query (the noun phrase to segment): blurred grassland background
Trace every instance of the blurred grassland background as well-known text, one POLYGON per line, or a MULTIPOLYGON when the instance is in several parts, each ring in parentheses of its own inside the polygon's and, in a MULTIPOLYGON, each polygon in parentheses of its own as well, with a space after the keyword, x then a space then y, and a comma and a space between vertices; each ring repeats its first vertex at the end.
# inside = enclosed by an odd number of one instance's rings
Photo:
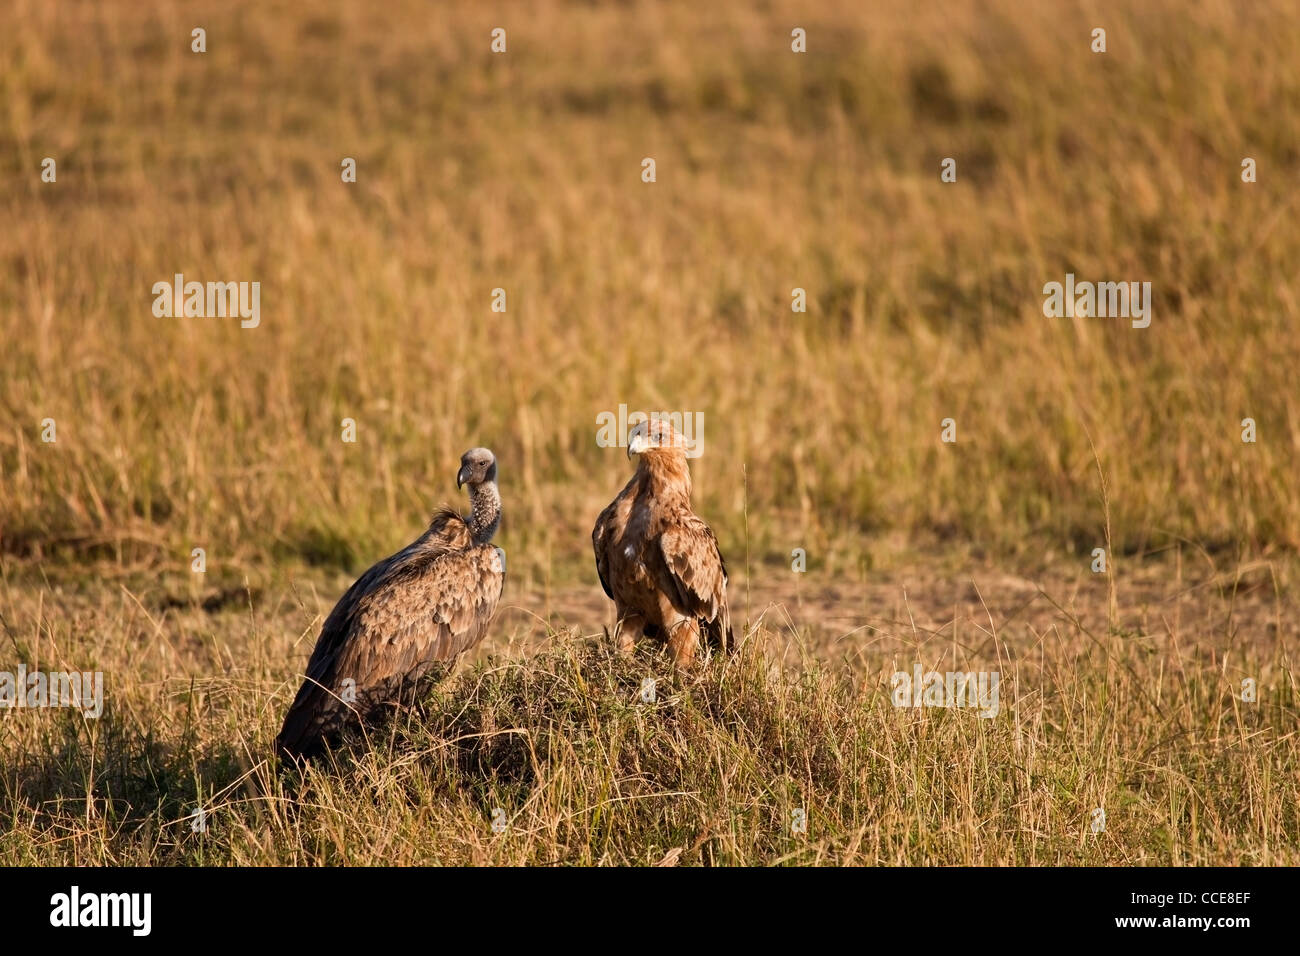
POLYGON ((459 453, 478 443, 498 451, 507 513, 502 539, 519 581, 588 579, 590 523, 629 472, 622 451, 596 447, 596 415, 619 407, 704 412, 704 455, 694 463, 698 504, 728 549, 777 566, 802 545, 823 572, 861 572, 922 541, 1024 563, 1105 544, 1096 455, 1107 478, 1115 551, 1150 552, 1181 542, 1238 557, 1293 555, 1300 541, 1295 462, 1300 445, 1296 176, 1300 153, 1300 35, 1292 2, 1012 3, 625 4, 12 2, 0 12, 0 551, 12 557, 186 569, 191 547, 206 547, 211 569, 257 570, 299 560, 355 570, 411 537, 438 503, 459 500, 452 480, 459 453), (1134 331, 1124 319, 1045 319, 1041 288, 1073 271, 1080 280, 1151 281, 1152 326, 1134 331), (234 319, 154 318, 151 285, 180 271, 189 281, 261 281, 261 327, 245 330, 234 319), (508 28, 508 54, 488 52, 494 26, 508 28), (808 30, 808 54, 790 52, 791 27, 808 30), (58 160, 58 184, 39 181, 42 157, 58 160), (1092 27, 1107 28, 1108 53, 1089 51, 1092 27), (958 183, 940 184, 942 158, 958 160, 958 183), (939 443, 940 420, 956 419, 958 443, 939 443), (190 53, 190 29, 202 25, 209 52, 190 53), (807 289, 808 313, 791 313, 791 288, 807 289), (342 157, 357 159, 358 182, 340 182, 342 157), (357 444, 340 442, 341 418, 358 422, 357 444), (57 445, 38 440, 45 417, 57 420, 57 445), (490 312, 493 288, 507 289, 508 313, 490 312), (1244 416, 1258 422, 1258 444, 1241 443, 1244 416), (1244 156, 1257 159, 1258 183, 1240 181, 1244 156), (657 183, 640 182, 645 156, 657 160, 657 183))

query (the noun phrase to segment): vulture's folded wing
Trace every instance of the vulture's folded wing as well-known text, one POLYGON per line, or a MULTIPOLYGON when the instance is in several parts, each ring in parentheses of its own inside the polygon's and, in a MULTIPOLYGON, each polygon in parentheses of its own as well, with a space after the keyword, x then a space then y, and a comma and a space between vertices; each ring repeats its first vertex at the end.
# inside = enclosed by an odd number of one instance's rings
POLYGON ((374 593, 365 602, 358 624, 358 640, 350 643, 336 665, 338 678, 354 677, 358 686, 372 686, 408 673, 425 663, 450 661, 482 640, 503 590, 505 569, 499 548, 484 545, 465 551, 451 551, 434 558, 418 575, 374 593))
POLYGON ((358 710, 394 694, 409 680, 420 677, 438 662, 450 662, 483 639, 502 592, 505 574, 504 557, 500 549, 485 545, 462 551, 443 551, 421 560, 379 564, 355 584, 327 620, 307 671, 306 679, 287 715, 278 743, 282 753, 308 753, 346 717, 349 707, 340 694, 346 680, 353 680, 358 710))

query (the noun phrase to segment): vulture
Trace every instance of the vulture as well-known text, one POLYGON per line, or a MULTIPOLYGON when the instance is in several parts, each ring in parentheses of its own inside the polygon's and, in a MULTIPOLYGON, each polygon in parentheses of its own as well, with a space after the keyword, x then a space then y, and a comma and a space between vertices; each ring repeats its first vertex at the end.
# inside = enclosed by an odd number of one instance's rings
POLYGON ((597 519, 592 535, 598 577, 606 594, 614 601, 616 613, 615 644, 620 653, 630 653, 637 637, 644 635, 666 645, 677 669, 691 668, 704 635, 710 645, 730 651, 734 646, 727 601, 727 572, 716 538, 709 526, 690 509, 692 485, 683 441, 667 420, 650 419, 639 422, 628 435, 627 457, 640 456, 634 476, 597 519))
POLYGON ((504 587, 505 553, 490 543, 502 519, 495 455, 486 448, 473 448, 462 456, 456 487, 468 484, 471 507, 468 517, 446 507, 434 515, 427 530, 411 544, 370 568, 347 590, 326 619, 308 664, 305 679, 289 709, 275 745, 282 762, 314 756, 338 741, 344 729, 372 723, 403 704, 412 704, 436 680, 451 670, 458 656, 483 639, 504 587))

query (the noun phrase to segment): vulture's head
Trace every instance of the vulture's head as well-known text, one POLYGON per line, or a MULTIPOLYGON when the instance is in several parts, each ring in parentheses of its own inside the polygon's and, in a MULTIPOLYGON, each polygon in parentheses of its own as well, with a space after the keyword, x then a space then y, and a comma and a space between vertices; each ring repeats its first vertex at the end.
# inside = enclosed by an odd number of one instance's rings
POLYGON ((629 460, 634 455, 685 457, 686 448, 684 439, 678 434, 669 421, 661 419, 648 419, 640 422, 628 433, 627 452, 629 460))
POLYGON ((461 459, 461 464, 456 478, 458 488, 468 484, 472 488, 482 484, 497 481, 497 466, 495 456, 490 449, 479 447, 465 452, 461 459))

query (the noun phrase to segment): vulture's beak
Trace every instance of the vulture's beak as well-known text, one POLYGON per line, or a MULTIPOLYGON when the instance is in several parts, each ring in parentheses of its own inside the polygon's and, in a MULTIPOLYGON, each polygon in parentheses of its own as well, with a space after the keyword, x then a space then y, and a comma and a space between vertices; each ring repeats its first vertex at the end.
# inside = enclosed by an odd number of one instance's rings
POLYGON ((462 465, 458 472, 456 480, 458 489, 459 490, 463 485, 472 476, 468 465, 462 465))

